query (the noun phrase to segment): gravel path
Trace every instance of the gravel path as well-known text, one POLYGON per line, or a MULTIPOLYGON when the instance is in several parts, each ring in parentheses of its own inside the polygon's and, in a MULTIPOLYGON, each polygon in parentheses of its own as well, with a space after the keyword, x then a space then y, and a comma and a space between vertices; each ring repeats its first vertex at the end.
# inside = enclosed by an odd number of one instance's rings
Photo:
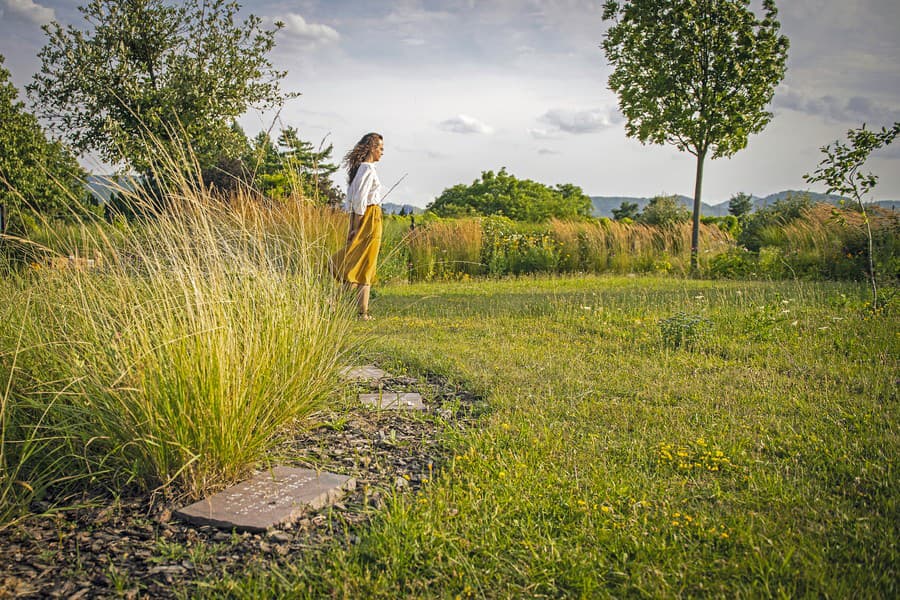
MULTIPOLYGON (((439 377, 426 376, 424 380, 393 378, 380 381, 383 391, 418 391, 429 405, 426 412, 378 411, 355 405, 341 411, 320 415, 323 426, 292 436, 273 452, 276 463, 320 469, 356 477, 357 487, 334 506, 309 513, 288 529, 275 529, 264 534, 230 533, 210 527, 194 527, 172 519, 173 506, 144 495, 102 500, 103 505, 49 516, 36 516, 0 532, 0 597, 54 597, 77 598, 118 597, 170 598, 188 592, 199 583, 223 573, 237 573, 256 562, 284 562, 297 560, 297 554, 335 544, 356 544, 370 518, 379 511, 388 495, 413 493, 440 470, 446 455, 438 439, 447 428, 464 428, 482 404, 475 396, 451 386, 439 377)), ((357 391, 368 391, 362 383, 357 391)))

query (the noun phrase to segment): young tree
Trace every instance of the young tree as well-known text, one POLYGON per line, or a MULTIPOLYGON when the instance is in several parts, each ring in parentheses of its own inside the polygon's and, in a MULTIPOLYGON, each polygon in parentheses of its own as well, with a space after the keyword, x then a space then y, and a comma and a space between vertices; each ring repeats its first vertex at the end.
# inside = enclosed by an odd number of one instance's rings
POLYGON ((663 226, 666 227, 685 222, 689 219, 691 215, 689 210, 678 200, 676 196, 656 196, 650 200, 649 204, 645 207, 637 219, 640 222, 649 225, 663 226))
POLYGON ((302 140, 295 128, 287 127, 280 134, 276 144, 267 132, 260 132, 253 141, 249 152, 245 160, 248 172, 253 176, 253 184, 263 193, 278 198, 285 197, 295 191, 301 192, 304 197, 320 204, 335 206, 340 204, 344 198, 344 193, 331 179, 332 174, 337 171, 338 166, 330 163, 333 145, 329 145, 323 149, 314 150, 312 143, 302 140))
POLYGON ((340 188, 333 183, 332 175, 338 170, 338 166, 330 162, 333 150, 333 143, 315 150, 312 143, 300 139, 298 132, 294 127, 286 127, 279 137, 279 144, 283 149, 281 154, 285 167, 299 183, 304 196, 319 203, 335 206, 340 204, 343 200, 344 195, 340 188))
POLYGON ((230 0, 129 0, 91 0, 79 9, 88 25, 85 30, 53 23, 43 28, 49 39, 39 55, 43 66, 27 89, 43 109, 50 124, 80 152, 96 151, 111 164, 122 161, 144 175, 152 171, 158 151, 155 143, 188 142, 201 167, 214 166, 222 156, 238 157, 242 141, 231 125, 250 106, 269 108, 284 101, 278 83, 285 73, 274 70, 266 56, 274 46, 274 30, 264 30, 258 17, 251 15, 244 22, 237 21, 238 3, 230 0))
POLYGON ((612 210, 614 220, 619 221, 626 219, 636 219, 640 213, 638 204, 633 202, 623 201, 620 205, 620 207, 612 210))
POLYGON ((809 182, 822 182, 826 184, 828 193, 836 193, 852 197, 856 202, 862 214, 866 229, 868 245, 869 276, 873 294, 873 311, 878 309, 877 287, 871 226, 863 200, 877 183, 878 177, 870 172, 864 173, 860 171, 872 152, 893 142, 900 133, 900 122, 895 122, 890 129, 883 127, 880 132, 867 129, 864 123, 861 128, 848 131, 849 145, 838 141, 821 149, 826 156, 812 175, 806 174, 803 178, 809 182))
POLYGON ((27 111, 23 103, 18 100, 18 91, 10 81, 10 72, 3 67, 4 57, 0 54, 0 207, 4 214, 5 232, 15 235, 27 235, 40 219, 72 218, 84 207, 76 205, 85 199, 86 194, 83 182, 85 175, 72 154, 59 142, 48 140, 36 117, 27 111))
POLYGON ((741 192, 736 194, 729 200, 728 207, 729 214, 735 216, 739 222, 744 220, 751 212, 753 208, 753 202, 752 197, 748 194, 741 192))
POLYGON ((701 198, 704 161, 708 155, 713 159, 730 156, 746 146, 749 134, 761 132, 773 116, 765 110, 785 72, 788 39, 780 34, 774 0, 763 0, 764 16, 760 21, 749 8, 750 0, 607 0, 604 9, 604 19, 614 21, 602 44, 613 71, 609 78, 609 87, 619 96, 619 106, 626 119, 626 134, 644 143, 669 144, 696 157, 691 258, 692 270, 697 268, 701 198))

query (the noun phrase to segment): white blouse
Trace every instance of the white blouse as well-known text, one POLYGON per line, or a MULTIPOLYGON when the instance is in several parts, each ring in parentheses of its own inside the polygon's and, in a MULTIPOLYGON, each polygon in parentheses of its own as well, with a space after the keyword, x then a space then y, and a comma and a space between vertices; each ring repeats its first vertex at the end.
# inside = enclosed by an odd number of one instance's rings
POLYGON ((347 210, 358 215, 363 215, 368 205, 381 205, 381 185, 373 163, 369 162, 364 162, 359 165, 358 170, 352 182, 350 183, 347 194, 347 210))

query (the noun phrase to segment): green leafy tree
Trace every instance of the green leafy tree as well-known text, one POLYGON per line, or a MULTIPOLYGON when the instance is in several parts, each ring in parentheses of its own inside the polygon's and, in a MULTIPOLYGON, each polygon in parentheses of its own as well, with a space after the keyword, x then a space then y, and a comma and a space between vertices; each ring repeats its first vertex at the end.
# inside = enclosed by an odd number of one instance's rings
POLYGON ((214 166, 222 156, 239 157, 243 141, 233 127, 234 120, 251 106, 268 109, 284 101, 278 84, 284 73, 274 70, 266 55, 274 46, 274 30, 263 29, 260 18, 252 15, 243 21, 238 21, 239 4, 230 0, 186 0, 182 3, 163 0, 93 0, 79 8, 88 26, 84 29, 52 23, 43 28, 49 39, 38 55, 43 66, 27 89, 44 109, 44 116, 79 152, 97 151, 106 161, 116 164, 122 161, 143 175, 152 172, 159 152, 158 143, 188 143, 201 168, 214 166))
POLYGON ((676 196, 656 196, 650 200, 648 204, 637 218, 638 222, 649 225, 662 226, 670 226, 688 221, 691 216, 690 211, 680 202, 676 196))
POLYGON ((788 39, 780 34, 774 0, 763 0, 763 18, 759 20, 749 7, 751 0, 608 0, 604 7, 604 20, 614 21, 602 44, 613 71, 609 78, 609 87, 619 96, 619 106, 626 119, 626 134, 644 143, 669 144, 696 157, 691 260, 692 270, 697 268, 700 214, 704 162, 708 155, 713 159, 732 155, 746 146, 749 134, 761 132, 773 116, 766 108, 785 72, 788 39))
POLYGON ((623 201, 620 205, 620 207, 612 210, 614 220, 621 221, 625 219, 636 219, 640 213, 638 204, 633 202, 623 201))
POLYGON ((753 211, 753 202, 752 197, 748 194, 741 192, 736 194, 729 200, 728 207, 729 214, 737 218, 739 222, 745 220, 748 215, 753 211))
POLYGON ((837 141, 820 149, 826 155, 813 174, 803 176, 809 182, 821 182, 826 184, 828 193, 836 193, 851 197, 856 203, 863 216, 868 242, 867 252, 869 264, 869 277, 873 294, 873 311, 878 309, 877 281, 875 269, 872 230, 863 200, 877 184, 878 178, 874 173, 861 171, 872 152, 892 143, 900 132, 900 122, 895 122, 890 129, 884 127, 879 131, 868 130, 864 123, 860 129, 849 130, 847 135, 849 143, 837 141))
POLYGON ((316 150, 311 143, 300 139, 297 129, 289 127, 281 131, 276 144, 267 132, 260 132, 253 141, 248 156, 244 159, 248 164, 247 169, 252 175, 254 185, 263 193, 275 198, 283 198, 294 192, 299 192, 306 198, 321 204, 338 205, 343 201, 344 193, 332 180, 332 175, 338 170, 338 166, 330 162, 333 149, 332 145, 316 150))
POLYGON ((552 188, 530 180, 521 180, 509 174, 503 168, 498 172, 484 171, 480 178, 468 186, 461 184, 446 189, 428 206, 429 210, 442 217, 452 217, 486 215, 502 215, 514 220, 538 222, 553 218, 568 219, 589 217, 591 209, 591 199, 577 186, 570 184, 558 185, 552 188))
POLYGON ((234 147, 235 153, 220 153, 212 165, 206 165, 201 168, 201 174, 203 182, 211 191, 227 198, 235 193, 248 183, 249 173, 244 159, 250 154, 251 145, 244 132, 237 122, 233 122, 231 127, 235 146, 234 147))
POLYGON ((18 91, 10 80, 10 72, 3 67, 5 59, 0 54, 0 209, 4 214, 6 233, 14 235, 27 235, 44 219, 73 219, 82 209, 86 194, 83 182, 86 176, 74 157, 61 143, 48 139, 35 116, 26 110, 24 103, 18 100, 18 91))

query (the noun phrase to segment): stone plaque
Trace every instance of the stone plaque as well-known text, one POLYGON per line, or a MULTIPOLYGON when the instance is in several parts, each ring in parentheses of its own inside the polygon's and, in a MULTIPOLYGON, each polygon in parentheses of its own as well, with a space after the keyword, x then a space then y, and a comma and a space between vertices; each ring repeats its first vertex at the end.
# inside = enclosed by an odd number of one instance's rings
POLYGON ((421 395, 417 393, 408 393, 386 392, 381 394, 377 393, 359 394, 359 400, 364 404, 381 409, 400 410, 426 410, 427 408, 422 399, 421 395))
POLYGON ((355 367, 346 367, 340 370, 340 374, 341 378, 348 381, 357 381, 374 382, 389 377, 386 372, 372 365, 366 365, 355 367))
POLYGON ((193 524, 210 525, 230 530, 262 532, 274 526, 292 522, 308 509, 316 509, 335 502, 345 491, 355 488, 355 480, 348 476, 317 472, 309 469, 279 466, 255 475, 250 479, 177 511, 176 516, 193 524))

